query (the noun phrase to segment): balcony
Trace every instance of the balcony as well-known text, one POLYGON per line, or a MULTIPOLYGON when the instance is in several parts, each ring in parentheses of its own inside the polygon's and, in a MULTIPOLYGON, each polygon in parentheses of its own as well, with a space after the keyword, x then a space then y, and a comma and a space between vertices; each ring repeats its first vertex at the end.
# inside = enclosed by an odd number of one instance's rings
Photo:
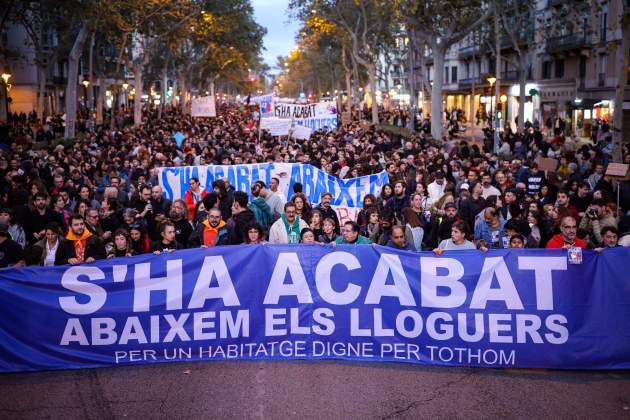
POLYGON ((480 49, 478 45, 471 45, 469 46, 463 47, 459 49, 459 58, 462 59, 468 58, 474 56, 472 55, 477 55, 478 57, 480 49))
POLYGON ((458 81, 458 85, 459 89, 468 89, 472 88, 473 83, 477 86, 481 86, 487 84, 486 80, 480 77, 477 77, 473 78, 469 78, 461 79, 458 81))
POLYGON ((574 34, 552 37, 547 40, 547 51, 550 53, 555 53, 572 50, 579 49, 587 45, 587 39, 584 33, 574 33, 574 34))

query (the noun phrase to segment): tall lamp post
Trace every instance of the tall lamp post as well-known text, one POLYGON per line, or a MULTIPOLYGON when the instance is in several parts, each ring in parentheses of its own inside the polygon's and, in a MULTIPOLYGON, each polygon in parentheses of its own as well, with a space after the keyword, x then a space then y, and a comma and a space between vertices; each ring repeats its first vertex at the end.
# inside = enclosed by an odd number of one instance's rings
POLYGON ((1 77, 4 83, 3 82, 4 92, 4 102, 3 106, 4 116, 8 122, 9 104, 9 86, 8 82, 9 80, 12 76, 8 69, 4 71, 3 71, 1 75, 1 77))
MULTIPOLYGON (((493 98, 494 100, 494 96, 492 93, 492 89, 497 79, 495 77, 491 76, 486 79, 490 85, 490 89, 491 89, 490 93, 491 99, 491 107, 490 112, 492 117, 490 118, 494 119, 494 113, 495 115, 494 108, 494 103, 493 98)), ((495 129, 496 131, 496 127, 494 127, 495 129)))

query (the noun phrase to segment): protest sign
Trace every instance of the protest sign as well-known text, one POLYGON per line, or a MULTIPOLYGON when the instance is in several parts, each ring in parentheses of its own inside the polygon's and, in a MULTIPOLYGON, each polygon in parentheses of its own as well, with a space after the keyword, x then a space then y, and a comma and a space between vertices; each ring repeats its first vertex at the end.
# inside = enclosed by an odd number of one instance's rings
POLYGON ((334 102, 329 101, 310 104, 303 104, 283 103, 276 98, 273 104, 271 113, 262 114, 262 119, 276 118, 294 121, 294 125, 298 125, 310 128, 311 131, 324 130, 332 130, 338 127, 338 123, 337 110, 334 102))
POLYGON ((189 181, 191 177, 199 178, 202 188, 211 191, 214 180, 226 178, 236 190, 250 193, 251 185, 258 180, 263 180, 269 187, 271 178, 275 177, 280 180, 279 191, 288 201, 293 190, 294 183, 301 183, 303 187, 303 192, 311 203, 319 203, 322 193, 327 191, 332 193, 334 198, 332 204, 335 208, 340 219, 348 220, 354 217, 361 208, 364 196, 368 194, 379 195, 382 187, 389 181, 386 171, 376 174, 341 180, 309 164, 287 163, 261 163, 259 164, 195 166, 187 167, 170 167, 160 168, 158 175, 159 184, 163 189, 165 197, 172 200, 182 198, 189 187, 189 181))
POLYGON ((558 167, 558 160, 556 159, 539 157, 537 160, 537 163, 540 170, 543 171, 555 172, 558 167))
POLYGON ((290 133, 291 137, 302 140, 307 140, 310 138, 312 131, 309 127, 300 125, 295 125, 290 129, 290 133))
POLYGON ((308 245, 264 245, 215 247, 107 260, 75 266, 33 267, 0 271, 0 372, 100 367, 172 362, 237 359, 330 359, 501 368, 630 369, 630 287, 623 263, 630 258, 629 248, 610 249, 600 253, 585 250, 582 266, 567 264, 566 250, 526 250, 456 251, 437 256, 429 252, 415 253, 368 245, 327 247, 308 245))
POLYGON ((293 121, 289 120, 276 118, 261 118, 260 123, 260 130, 268 130, 272 136, 284 136, 288 135, 293 121))
POLYGON ((204 97, 198 97, 192 99, 191 108, 191 117, 216 117, 216 113, 215 102, 214 97, 210 96, 206 96, 204 97))

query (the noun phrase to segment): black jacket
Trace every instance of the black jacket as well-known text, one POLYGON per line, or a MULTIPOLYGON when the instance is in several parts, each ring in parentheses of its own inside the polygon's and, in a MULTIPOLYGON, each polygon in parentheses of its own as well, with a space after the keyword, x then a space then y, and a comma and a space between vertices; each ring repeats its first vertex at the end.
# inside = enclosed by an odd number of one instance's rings
MULTIPOLYGON (((91 258, 97 260, 106 258, 106 253, 102 241, 95 236, 90 236, 86 241, 86 248, 84 254, 84 260, 91 258)), ((74 244, 74 241, 66 240, 61 242, 57 250, 55 262, 55 265, 63 265, 68 264, 69 259, 77 257, 74 244)))
POLYGON ((245 238, 247 234, 247 229, 250 224, 257 222, 255 215, 251 210, 247 209, 230 219, 227 224, 228 230, 228 244, 233 245, 241 244, 245 242, 245 238))

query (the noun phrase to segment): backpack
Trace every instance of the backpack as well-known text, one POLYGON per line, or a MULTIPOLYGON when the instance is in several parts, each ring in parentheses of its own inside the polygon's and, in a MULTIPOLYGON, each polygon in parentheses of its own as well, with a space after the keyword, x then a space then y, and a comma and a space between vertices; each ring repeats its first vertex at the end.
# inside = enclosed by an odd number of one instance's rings
POLYGON ((262 229, 266 232, 268 231, 273 222, 273 218, 271 213, 271 209, 267 203, 261 197, 257 197, 246 206, 254 213, 257 222, 261 225, 262 229))

